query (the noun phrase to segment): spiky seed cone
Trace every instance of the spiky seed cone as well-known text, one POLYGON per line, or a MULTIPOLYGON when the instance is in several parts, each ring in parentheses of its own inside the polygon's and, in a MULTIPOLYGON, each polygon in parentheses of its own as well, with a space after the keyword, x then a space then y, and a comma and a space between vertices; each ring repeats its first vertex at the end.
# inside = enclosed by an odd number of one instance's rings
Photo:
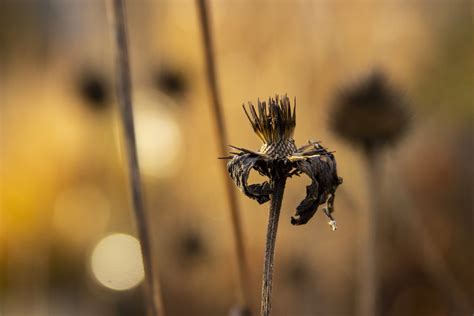
POLYGON ((260 151, 262 153, 266 154, 271 157, 274 158, 283 158, 289 156, 294 153, 297 149, 295 143, 293 139, 288 139, 286 140, 282 140, 278 142, 274 143, 268 143, 270 144, 265 143, 261 146, 260 151))
POLYGON ((281 100, 277 94, 274 98, 268 98, 268 108, 266 102, 258 100, 257 111, 255 110, 255 106, 249 101, 249 106, 250 116, 243 104, 243 108, 256 134, 261 138, 264 143, 273 143, 287 139, 292 139, 296 123, 295 109, 296 107, 296 98, 293 110, 291 108, 289 98, 285 95, 281 100))
POLYGON ((296 104, 296 97, 294 101, 293 109, 291 109, 290 101, 286 94, 281 99, 277 94, 274 98, 269 98, 268 103, 258 100, 257 108, 249 101, 249 112, 243 104, 244 111, 248 118, 256 135, 261 139, 263 143, 260 152, 268 155, 274 158, 284 158, 294 153, 297 149, 293 139, 294 130, 296 125, 296 118, 295 114, 296 104))
POLYGON ((370 148, 387 145, 393 145, 398 141, 410 125, 410 115, 406 98, 400 91, 390 85, 385 73, 378 71, 373 71, 369 76, 359 82, 340 90, 333 101, 330 126, 333 131, 342 138, 355 145, 370 148))

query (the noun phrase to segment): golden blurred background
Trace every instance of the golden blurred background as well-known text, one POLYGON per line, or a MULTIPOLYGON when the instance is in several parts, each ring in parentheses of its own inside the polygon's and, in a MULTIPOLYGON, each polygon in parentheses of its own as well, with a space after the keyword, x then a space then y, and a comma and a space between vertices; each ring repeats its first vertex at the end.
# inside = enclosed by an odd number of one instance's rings
MULTIPOLYGON (((408 95, 413 113, 412 126, 400 144, 383 152, 383 176, 380 180, 382 206, 379 227, 380 284, 378 302, 382 315, 458 316, 459 306, 474 306, 472 183, 473 175, 473 7, 471 1, 376 1, 356 0, 334 1, 232 1, 210 1, 218 76, 231 144, 256 149, 260 146, 242 110, 241 103, 284 93, 298 98, 296 144, 313 139, 336 151, 339 173, 345 180, 335 204, 339 230, 331 232, 321 211, 305 226, 293 227, 288 220, 303 197, 308 180, 302 177, 289 182, 284 199, 277 243, 274 290, 274 315, 346 316, 356 314, 359 216, 368 198, 361 153, 334 135, 328 128, 331 101, 339 88, 376 68, 385 70, 391 80, 408 95), (417 214, 419 229, 412 229, 410 213, 417 214), (426 246, 436 252, 426 256, 426 246)), ((103 1, 53 0, 0 1, 0 315, 144 315, 142 276, 143 272, 130 203, 123 139, 114 87, 113 38, 103 1)), ((127 6, 137 139, 144 189, 167 315, 228 315, 237 300, 237 271, 231 225, 219 163, 204 64, 203 48, 195 1, 127 1, 127 6)), ((253 309, 258 311, 267 208, 238 194, 251 272, 253 309)))

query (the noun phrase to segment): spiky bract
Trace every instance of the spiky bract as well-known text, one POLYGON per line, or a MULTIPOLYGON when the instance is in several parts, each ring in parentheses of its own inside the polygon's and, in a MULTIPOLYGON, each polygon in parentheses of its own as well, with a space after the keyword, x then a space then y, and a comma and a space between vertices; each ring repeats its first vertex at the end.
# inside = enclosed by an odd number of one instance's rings
POLYGON ((286 95, 280 99, 278 95, 273 98, 268 98, 268 104, 264 101, 262 102, 258 99, 257 110, 253 104, 249 101, 249 108, 250 116, 243 104, 243 108, 255 132, 264 143, 267 144, 277 143, 285 140, 289 140, 293 138, 294 129, 296 124, 295 119, 296 97, 294 100, 293 111, 292 111, 289 98, 286 95))

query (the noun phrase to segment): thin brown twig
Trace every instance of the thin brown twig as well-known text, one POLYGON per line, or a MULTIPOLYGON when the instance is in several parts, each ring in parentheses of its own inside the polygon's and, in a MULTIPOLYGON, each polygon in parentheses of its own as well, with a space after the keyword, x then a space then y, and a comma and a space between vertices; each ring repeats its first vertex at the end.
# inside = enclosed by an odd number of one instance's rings
POLYGON ((132 88, 126 30, 126 24, 125 9, 123 0, 111 0, 108 3, 109 15, 111 19, 111 25, 115 34, 116 46, 117 72, 117 86, 118 102, 122 120, 127 151, 128 159, 129 178, 132 196, 133 208, 140 242, 145 274, 145 291, 148 313, 153 316, 164 315, 160 287, 153 268, 153 260, 147 216, 146 216, 142 193, 138 159, 132 107, 132 88))
MULTIPOLYGON (((205 52, 206 68, 207 78, 212 99, 211 105, 214 118, 216 137, 218 141, 219 149, 219 156, 223 157, 227 155, 228 138, 223 115, 217 80, 215 56, 214 55, 213 41, 209 23, 209 10, 206 0, 198 0, 199 17, 201 26, 205 52)), ((249 283, 249 272, 245 250, 245 246, 240 215, 240 211, 235 190, 231 181, 227 173, 226 162, 222 161, 222 167, 221 169, 226 188, 226 192, 230 211, 237 257, 239 273, 240 300, 243 308, 249 313, 250 292, 249 283)))

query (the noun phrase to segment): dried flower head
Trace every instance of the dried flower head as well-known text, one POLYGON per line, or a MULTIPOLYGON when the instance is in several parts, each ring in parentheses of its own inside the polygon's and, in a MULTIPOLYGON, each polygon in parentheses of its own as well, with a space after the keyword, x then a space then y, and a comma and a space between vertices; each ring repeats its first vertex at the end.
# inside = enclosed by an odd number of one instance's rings
POLYGON ((374 71, 366 78, 358 83, 341 90, 334 99, 332 108, 333 112, 331 116, 331 127, 334 132, 348 141, 356 145, 371 148, 378 146, 394 144, 399 140, 409 125, 410 121, 410 116, 407 105, 407 101, 402 93, 390 85, 384 73, 379 71, 374 71))
POLYGON ((317 210, 319 205, 326 204, 324 211, 332 228, 336 230, 336 224, 332 216, 335 192, 342 179, 337 176, 335 156, 318 142, 309 141, 307 145, 297 148, 293 136, 295 125, 295 115, 296 99, 292 110, 289 99, 286 95, 280 99, 277 95, 275 98, 269 98, 268 103, 258 101, 257 108, 249 101, 248 112, 243 105, 246 114, 255 132, 263 143, 259 151, 252 150, 230 146, 238 151, 226 158, 231 159, 228 164, 228 171, 232 179, 245 195, 261 204, 270 200, 274 187, 275 178, 285 178, 304 173, 313 181, 307 188, 307 195, 297 208, 296 213, 291 220, 291 224, 298 225, 307 223, 317 210), (260 184, 248 184, 247 180, 252 169, 257 170, 260 174, 270 179, 260 184))
POLYGON ((188 91, 188 81, 184 73, 180 69, 166 66, 155 73, 154 80, 155 86, 161 91, 173 98, 178 99, 182 98, 188 91))
POLYGON ((175 239, 175 243, 173 249, 179 264, 186 265, 193 264, 208 255, 208 251, 205 239, 200 232, 188 227, 187 229, 182 231, 177 235, 175 239))
POLYGON ((77 82, 79 95, 90 106, 94 109, 98 110, 106 108, 111 98, 107 80, 103 75, 96 71, 92 70, 88 70, 80 74, 77 82))

